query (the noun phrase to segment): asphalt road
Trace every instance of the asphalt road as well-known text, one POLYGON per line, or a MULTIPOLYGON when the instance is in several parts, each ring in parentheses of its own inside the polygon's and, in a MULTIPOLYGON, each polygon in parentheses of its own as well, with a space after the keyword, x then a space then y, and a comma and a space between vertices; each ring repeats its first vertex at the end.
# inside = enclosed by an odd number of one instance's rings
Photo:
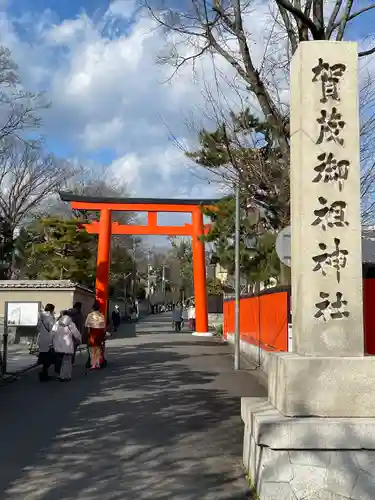
POLYGON ((265 396, 265 390, 254 373, 233 371, 231 349, 210 339, 198 339, 187 333, 177 334, 171 333, 171 316, 166 314, 146 317, 135 326, 128 325, 113 339, 108 342, 108 367, 101 372, 84 374, 85 355, 79 357, 72 382, 67 384, 56 382, 40 384, 34 371, 19 380, 0 389, 0 437, 1 441, 0 476, 0 499, 5 500, 146 500, 238 500, 247 498, 247 487, 242 468, 242 444, 243 428, 240 416, 240 396, 265 396))

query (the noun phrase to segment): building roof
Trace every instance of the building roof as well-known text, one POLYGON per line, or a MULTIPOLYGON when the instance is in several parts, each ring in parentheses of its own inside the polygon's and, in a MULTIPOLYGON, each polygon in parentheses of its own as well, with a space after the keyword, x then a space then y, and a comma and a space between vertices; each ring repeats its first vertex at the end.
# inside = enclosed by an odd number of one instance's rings
POLYGON ((157 205, 163 205, 167 204, 174 205, 184 205, 188 206, 195 205, 212 205, 218 203, 221 199, 197 199, 161 198, 146 198, 116 197, 94 196, 79 195, 69 192, 59 192, 62 201, 69 202, 105 203, 112 204, 123 204, 146 205, 152 204, 157 205))
POLYGON ((89 288, 85 287, 74 282, 69 280, 0 280, 0 289, 40 289, 71 289, 78 288, 84 290, 88 292, 93 293, 89 288))

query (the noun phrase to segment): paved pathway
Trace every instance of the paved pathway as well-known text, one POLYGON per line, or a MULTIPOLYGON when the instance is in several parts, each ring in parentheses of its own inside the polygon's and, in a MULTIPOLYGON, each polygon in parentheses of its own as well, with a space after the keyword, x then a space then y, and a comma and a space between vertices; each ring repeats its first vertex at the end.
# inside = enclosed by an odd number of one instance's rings
POLYGON ((118 338, 109 340, 108 353, 109 365, 105 371, 84 375, 82 358, 74 373, 74 380, 69 384, 54 382, 43 384, 37 383, 35 371, 20 380, 0 389, 0 499, 5 500, 168 500, 245 500, 247 486, 243 476, 241 456, 243 428, 240 418, 240 396, 262 396, 266 392, 253 373, 233 373, 231 348, 217 344, 210 339, 198 339, 187 333, 170 334, 171 317, 167 314, 147 317, 137 325, 137 337, 130 326, 118 338))
POLYGON ((26 344, 22 344, 20 345, 12 345, 8 346, 7 369, 7 373, 16 373, 27 369, 31 367, 36 365, 37 361, 37 354, 30 354, 30 345, 26 344))

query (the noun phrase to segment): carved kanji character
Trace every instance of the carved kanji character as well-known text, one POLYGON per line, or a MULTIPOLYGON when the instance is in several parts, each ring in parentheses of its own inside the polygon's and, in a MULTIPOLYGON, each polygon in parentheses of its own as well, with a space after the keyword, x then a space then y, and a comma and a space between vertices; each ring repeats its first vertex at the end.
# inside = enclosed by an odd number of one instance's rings
POLYGON ((339 82, 343 75, 346 70, 346 66, 341 63, 333 64, 332 66, 328 63, 324 62, 322 58, 319 58, 317 66, 312 69, 312 71, 314 74, 312 81, 315 82, 320 80, 321 84, 322 96, 320 100, 322 103, 326 103, 329 97, 336 101, 340 101, 339 90, 339 82))
POLYGON ((319 197, 318 200, 322 207, 314 211, 314 215, 316 218, 312 224, 314 226, 320 225, 324 231, 328 228, 339 227, 344 227, 349 225, 345 218, 345 213, 347 205, 346 202, 338 200, 329 205, 327 200, 323 197, 319 197))
POLYGON ((314 304, 317 310, 313 317, 318 319, 322 318, 325 322, 330 320, 343 319, 351 316, 347 309, 348 302, 343 299, 343 295, 340 291, 336 293, 336 299, 332 303, 329 299, 331 294, 324 292, 320 292, 320 297, 322 300, 314 304))
POLYGON ((332 141, 342 146, 344 145, 344 140, 340 135, 342 130, 345 126, 345 121, 342 120, 342 116, 335 106, 333 107, 331 113, 328 113, 325 109, 321 110, 321 116, 316 120, 320 126, 320 132, 316 144, 320 144, 324 142, 322 141, 330 142, 332 141))
POLYGON ((322 275, 325 276, 327 275, 327 269, 332 268, 336 270, 337 281, 340 282, 341 276, 341 269, 345 268, 347 263, 347 259, 348 251, 340 248, 340 238, 334 238, 335 250, 332 252, 327 252, 327 245, 323 243, 319 243, 319 247, 322 253, 312 257, 315 264, 313 270, 314 272, 321 271, 322 275))
POLYGON ((321 182, 328 183, 333 182, 337 183, 340 191, 342 191, 344 182, 348 177, 349 172, 350 162, 346 160, 337 160, 335 156, 331 153, 323 153, 319 155, 318 154, 317 159, 320 163, 313 170, 318 173, 312 182, 321 182))

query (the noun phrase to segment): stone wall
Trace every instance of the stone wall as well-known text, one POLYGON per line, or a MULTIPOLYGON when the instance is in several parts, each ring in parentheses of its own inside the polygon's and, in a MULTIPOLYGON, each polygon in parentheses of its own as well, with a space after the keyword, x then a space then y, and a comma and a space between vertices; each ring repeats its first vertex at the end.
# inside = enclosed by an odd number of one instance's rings
POLYGON ((375 418, 368 419, 366 427, 355 419, 347 419, 339 425, 335 419, 307 418, 294 419, 281 416, 265 398, 242 398, 241 409, 242 419, 245 425, 243 459, 245 467, 262 500, 375 500, 375 418))

